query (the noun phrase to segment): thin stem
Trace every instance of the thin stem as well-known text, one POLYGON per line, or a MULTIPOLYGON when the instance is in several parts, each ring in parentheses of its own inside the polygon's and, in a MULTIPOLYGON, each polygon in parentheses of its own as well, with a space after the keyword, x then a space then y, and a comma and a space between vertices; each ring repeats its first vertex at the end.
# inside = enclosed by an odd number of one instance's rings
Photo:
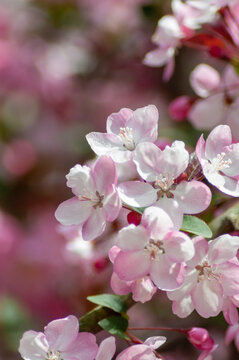
POLYGON ((176 329, 164 327, 143 327, 141 328, 129 328, 127 329, 133 331, 140 330, 144 330, 159 331, 163 330, 164 331, 173 331, 177 332, 184 333, 184 334, 190 330, 191 329, 177 329, 176 327, 176 329))

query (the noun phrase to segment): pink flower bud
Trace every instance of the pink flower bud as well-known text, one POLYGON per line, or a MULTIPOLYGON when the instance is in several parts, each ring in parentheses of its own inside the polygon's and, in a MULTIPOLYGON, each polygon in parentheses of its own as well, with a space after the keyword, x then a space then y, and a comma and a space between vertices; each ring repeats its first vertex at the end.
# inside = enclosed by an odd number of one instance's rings
POLYGON ((190 329, 187 333, 188 340, 190 341, 192 345, 201 350, 206 350, 211 348, 214 346, 214 342, 212 338, 210 338, 210 336, 207 330, 203 328, 199 328, 195 327, 190 329))

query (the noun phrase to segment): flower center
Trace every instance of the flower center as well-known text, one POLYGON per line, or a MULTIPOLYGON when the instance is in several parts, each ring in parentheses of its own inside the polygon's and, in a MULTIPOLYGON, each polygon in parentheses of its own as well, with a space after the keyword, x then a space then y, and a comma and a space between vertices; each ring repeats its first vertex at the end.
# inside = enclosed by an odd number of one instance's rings
POLYGON ((229 167, 232 162, 230 159, 225 160, 226 153, 224 152, 223 152, 219 154, 218 153, 216 157, 212 159, 211 163, 217 171, 220 171, 225 169, 229 167))
POLYGON ((204 261, 202 265, 199 265, 195 266, 195 268, 198 272, 197 282, 200 282, 204 280, 205 279, 209 280, 212 279, 220 280, 220 274, 217 274, 213 268, 209 265, 207 261, 204 261))
POLYGON ((46 355, 46 356, 45 360, 63 360, 62 356, 61 358, 61 353, 58 351, 53 350, 49 350, 46 355))
POLYGON ((97 191, 96 190, 95 194, 87 195, 79 195, 78 198, 81 201, 89 201, 93 203, 93 208, 95 208, 96 209, 97 207, 102 208, 103 206, 104 195, 99 195, 101 194, 97 191))
POLYGON ((162 198, 165 196, 168 198, 174 198, 174 194, 171 191, 176 189, 176 185, 174 182, 174 178, 170 178, 169 175, 167 177, 160 174, 160 176, 157 176, 153 186, 155 189, 159 189, 157 193, 158 199, 162 198))
POLYGON ((150 254, 150 256, 151 260, 155 260, 160 254, 164 254, 165 252, 164 248, 163 247, 163 242, 159 240, 157 241, 150 239, 147 244, 146 244, 144 249, 150 254))
POLYGON ((123 145, 127 150, 132 151, 135 149, 135 143, 133 138, 132 129, 133 128, 126 127, 124 128, 120 128, 120 131, 119 136, 121 139, 123 143, 123 145))

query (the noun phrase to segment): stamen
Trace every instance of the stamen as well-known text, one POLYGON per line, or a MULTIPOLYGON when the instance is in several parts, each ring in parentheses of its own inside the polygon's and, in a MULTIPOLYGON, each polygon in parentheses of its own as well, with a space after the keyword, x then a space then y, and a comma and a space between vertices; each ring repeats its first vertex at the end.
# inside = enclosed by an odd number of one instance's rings
POLYGON ((219 171, 223 170, 229 167, 232 162, 230 159, 224 160, 226 154, 227 153, 223 152, 219 154, 218 153, 216 157, 212 159, 211 163, 215 168, 218 172, 219 171))
POLYGON ((62 356, 61 358, 61 353, 58 351, 53 350, 49 350, 46 355, 46 356, 45 360, 63 360, 62 356))
POLYGON ((93 203, 93 208, 95 208, 96 209, 97 207, 102 208, 103 206, 104 195, 99 195, 101 194, 97 191, 96 190, 95 194, 87 194, 87 196, 83 195, 79 195, 78 198, 81 201, 91 201, 89 202, 93 203))
POLYGON ((144 249, 149 253, 151 260, 153 260, 157 259, 160 254, 164 254, 165 252, 163 245, 163 242, 159 240, 160 241, 157 241, 150 239, 146 245, 144 249))
POLYGON ((135 149, 135 143, 133 137, 132 128, 127 127, 125 128, 120 128, 120 131, 119 136, 121 139, 123 143, 123 145, 127 150, 132 151, 135 149))
POLYGON ((165 196, 168 198, 174 198, 174 196, 172 192, 171 191, 176 189, 176 185, 174 182, 174 178, 170 178, 169 174, 168 173, 167 177, 161 174, 158 176, 157 176, 153 186, 155 189, 159 189, 158 193, 157 191, 158 199, 159 199, 165 196))

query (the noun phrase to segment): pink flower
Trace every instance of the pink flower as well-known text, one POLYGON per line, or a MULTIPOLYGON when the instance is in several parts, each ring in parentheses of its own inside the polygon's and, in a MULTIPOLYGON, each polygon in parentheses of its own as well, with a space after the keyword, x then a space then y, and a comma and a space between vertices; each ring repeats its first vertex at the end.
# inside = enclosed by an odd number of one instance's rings
POLYGON ((136 226, 132 224, 119 231, 117 244, 121 250, 114 260, 114 271, 121 280, 128 281, 135 281, 141 279, 149 274, 152 281, 159 289, 166 290, 172 290, 178 288, 182 283, 184 279, 184 262, 192 258, 194 254, 194 248, 191 239, 184 233, 174 230, 173 223, 167 213, 161 209, 156 207, 149 207, 144 212, 142 218, 142 225, 136 226))
POLYGON ((77 165, 71 169, 69 174, 66 176, 67 180, 67 186, 71 188, 75 196, 59 205, 55 213, 56 218, 62 225, 82 225, 82 236, 84 240, 91 240, 102 234, 106 225, 106 221, 113 222, 117 217, 121 207, 121 203, 116 189, 117 177, 115 166, 111 158, 107 156, 101 156, 95 163, 92 169, 86 166, 77 165))
POLYGON ((170 148, 168 145, 162 152, 155 144, 146 142, 138 145, 135 154, 135 161, 139 175, 149 183, 137 181, 132 181, 121 183, 118 188, 121 199, 127 204, 134 207, 144 207, 156 204, 170 214, 173 212, 173 217, 177 227, 181 225, 183 213, 190 214, 198 213, 206 209, 210 203, 211 199, 211 193, 208 187, 201 182, 195 180, 189 181, 182 180, 178 184, 177 180, 187 167, 189 159, 189 155, 185 148, 185 144, 181 141, 175 141, 170 148))
POLYGON ((196 147, 196 153, 202 168, 203 173, 207 180, 221 191, 232 196, 239 196, 239 158, 239 143, 233 144, 232 141, 232 135, 229 126, 225 125, 219 125, 211 132, 205 142, 202 135, 198 141, 196 147))
POLYGON ((79 333, 79 324, 78 320, 75 316, 71 315, 65 318, 52 321, 44 328, 44 333, 30 330, 24 333, 22 338, 20 341, 19 352, 24 360, 74 360, 72 359, 90 360, 94 359, 98 350, 98 347, 96 343, 96 339, 94 335, 86 332, 79 333))
MULTIPOLYGON (((116 351, 115 338, 111 336, 103 340, 100 345, 95 360, 110 360, 112 359, 115 352, 116 351)), ((85 359, 81 359, 79 360, 83 360, 85 359)))
POLYGON ((183 318, 189 315, 195 308, 199 315, 205 318, 218 315, 223 308, 223 302, 225 298, 239 294, 239 262, 235 256, 239 247, 239 237, 227 235, 223 235, 209 242, 200 237, 195 237, 193 240, 195 248, 195 255, 187 264, 186 274, 184 282, 180 288, 174 291, 168 293, 169 300, 173 300, 173 313, 183 318))
POLYGON ((155 336, 153 337, 147 338, 143 344, 135 345, 129 347, 123 351, 117 356, 116 360, 134 360, 132 359, 139 360, 157 360, 157 356, 155 355, 154 351, 163 344, 165 343, 166 339, 166 337, 162 336, 155 336))
POLYGON ((93 151, 98 155, 108 155, 117 163, 123 163, 132 160, 134 152, 138 144, 145 141, 154 142, 156 141, 158 133, 158 109, 153 105, 149 105, 143 108, 140 108, 134 111, 126 108, 121 109, 118 113, 114 113, 109 116, 107 120, 107 133, 92 132, 86 136, 86 138, 93 151))
POLYGON ((191 75, 191 84, 194 90, 199 96, 204 98, 196 101, 192 106, 188 114, 189 119, 196 128, 201 129, 211 129, 220 124, 227 123, 232 129, 234 138, 239 139, 238 115, 239 107, 239 78, 232 66, 227 66, 221 78, 220 75, 215 69, 208 65, 204 64, 199 64, 194 70, 191 75))
POLYGON ((232 341, 233 340, 235 341, 235 345, 238 351, 239 351, 239 324, 237 324, 230 326, 227 330, 225 340, 226 344, 229 345, 232 341))
MULTIPOLYGON (((132 297, 134 301, 144 303, 151 300, 157 289, 154 285, 149 276, 145 276, 135 281, 125 281, 120 279, 114 271, 111 277, 111 288, 116 294, 123 295, 130 294, 128 293, 132 292, 132 297)), ((121 251, 120 247, 114 246, 110 249, 109 255, 110 259, 114 264, 114 260, 121 251)))

